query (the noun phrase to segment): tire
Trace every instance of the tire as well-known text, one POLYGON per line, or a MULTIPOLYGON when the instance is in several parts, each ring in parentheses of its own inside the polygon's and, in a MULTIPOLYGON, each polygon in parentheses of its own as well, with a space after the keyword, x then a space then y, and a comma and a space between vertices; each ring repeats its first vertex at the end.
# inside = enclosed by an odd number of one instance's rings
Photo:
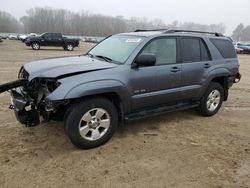
POLYGON ((116 108, 113 103, 106 99, 102 98, 91 98, 87 100, 83 100, 79 103, 74 104, 70 109, 65 121, 65 131, 68 136, 73 144, 77 147, 83 149, 89 149, 97 147, 106 143, 112 136, 117 128, 118 124, 118 113, 116 108))
POLYGON ((70 44, 66 44, 66 50, 71 51, 73 51, 74 47, 73 44, 69 43, 70 44))
POLYGON ((224 99, 224 90, 220 83, 212 82, 208 87, 208 88, 204 95, 200 101, 200 106, 199 104, 198 111, 204 116, 212 116, 216 114, 219 110, 221 106, 224 99))
POLYGON ((32 49, 35 50, 39 50, 40 48, 40 44, 37 42, 33 42, 31 45, 32 49))

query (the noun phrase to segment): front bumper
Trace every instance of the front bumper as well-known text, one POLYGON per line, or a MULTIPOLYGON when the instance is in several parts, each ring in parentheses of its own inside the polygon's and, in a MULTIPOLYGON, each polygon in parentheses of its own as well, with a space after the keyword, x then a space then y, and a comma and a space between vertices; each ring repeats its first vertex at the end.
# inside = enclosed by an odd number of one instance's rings
POLYGON ((40 116, 39 112, 36 108, 32 101, 24 96, 25 95, 21 92, 20 88, 15 88, 17 89, 13 89, 10 91, 11 95, 11 104, 9 108, 14 110, 15 115, 17 120, 22 124, 23 124, 28 127, 35 126, 39 124, 40 124, 40 116))
POLYGON ((31 42, 29 41, 25 41, 26 46, 30 46, 31 44, 31 42))

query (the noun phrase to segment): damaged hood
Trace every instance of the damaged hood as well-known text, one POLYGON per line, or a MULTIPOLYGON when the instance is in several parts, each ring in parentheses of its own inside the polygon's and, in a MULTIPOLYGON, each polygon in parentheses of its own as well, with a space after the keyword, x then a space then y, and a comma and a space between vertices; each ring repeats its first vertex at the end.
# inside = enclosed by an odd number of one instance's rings
POLYGON ((118 66, 118 65, 111 63, 91 58, 87 56, 73 56, 75 57, 54 58, 35 61, 24 65, 24 69, 28 72, 29 76, 29 80, 31 80, 36 77, 57 78, 61 78, 73 75, 89 72, 112 68, 118 66))

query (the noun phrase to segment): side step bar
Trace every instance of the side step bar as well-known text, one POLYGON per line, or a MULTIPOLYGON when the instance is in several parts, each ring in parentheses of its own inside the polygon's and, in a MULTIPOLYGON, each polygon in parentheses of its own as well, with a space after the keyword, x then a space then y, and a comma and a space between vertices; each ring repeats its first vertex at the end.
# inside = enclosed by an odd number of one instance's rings
POLYGON ((195 102, 197 103, 183 103, 175 105, 169 106, 163 106, 156 108, 142 111, 138 112, 130 113, 132 114, 125 115, 125 121, 132 121, 148 117, 156 116, 158 115, 165 114, 165 113, 177 111, 184 110, 197 107, 198 105, 199 107, 199 102, 195 102))

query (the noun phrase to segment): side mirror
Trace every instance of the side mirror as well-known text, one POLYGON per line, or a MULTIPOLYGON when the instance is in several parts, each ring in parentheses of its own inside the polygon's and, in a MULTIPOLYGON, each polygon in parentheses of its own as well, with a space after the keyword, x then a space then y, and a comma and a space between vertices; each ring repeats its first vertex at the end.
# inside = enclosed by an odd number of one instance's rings
POLYGON ((145 54, 140 54, 136 59, 132 66, 132 67, 136 68, 134 67, 147 66, 154 66, 156 62, 156 56, 154 54, 150 53, 143 53, 145 54))

